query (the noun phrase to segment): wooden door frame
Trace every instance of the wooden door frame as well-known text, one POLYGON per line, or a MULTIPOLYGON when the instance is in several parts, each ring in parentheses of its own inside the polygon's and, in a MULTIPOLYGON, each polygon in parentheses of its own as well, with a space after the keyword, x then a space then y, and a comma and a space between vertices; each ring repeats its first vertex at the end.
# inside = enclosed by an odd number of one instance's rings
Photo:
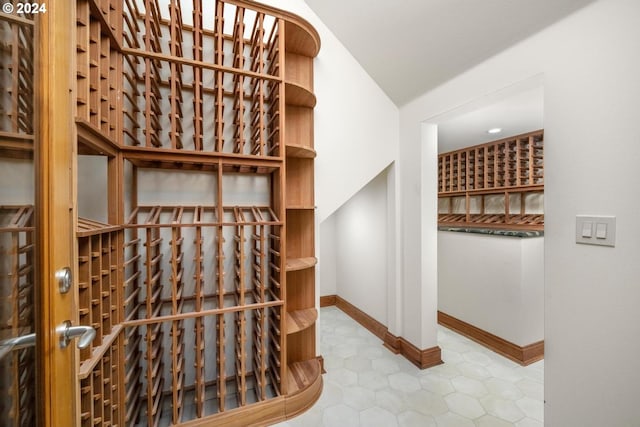
POLYGON ((47 11, 36 16, 35 57, 35 115, 36 131, 35 140, 36 226, 37 270, 35 282, 37 290, 36 309, 39 315, 36 321, 37 341, 37 362, 38 390, 37 413, 38 425, 43 427, 64 426, 76 426, 78 421, 76 351, 75 344, 60 350, 58 326, 66 320, 74 321, 74 288, 64 295, 60 293, 55 271, 68 266, 74 271, 74 245, 76 215, 75 192, 75 164, 76 138, 74 122, 75 72, 74 57, 75 1, 61 0, 50 0, 47 4, 47 11))

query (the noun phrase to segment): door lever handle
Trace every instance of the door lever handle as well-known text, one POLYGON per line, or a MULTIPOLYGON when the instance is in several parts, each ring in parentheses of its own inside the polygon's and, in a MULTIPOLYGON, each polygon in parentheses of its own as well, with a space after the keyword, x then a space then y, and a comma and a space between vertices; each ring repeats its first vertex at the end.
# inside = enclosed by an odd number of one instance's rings
POLYGON ((36 344, 36 337, 35 333, 29 334, 0 341, 0 360, 10 353, 11 351, 30 347, 34 347, 36 344))
POLYGON ((84 349, 88 347, 96 336, 96 330, 90 326, 72 326, 70 321, 66 320, 59 328, 60 342, 60 348, 66 348, 69 344, 72 338, 79 337, 77 344, 77 349, 84 349))

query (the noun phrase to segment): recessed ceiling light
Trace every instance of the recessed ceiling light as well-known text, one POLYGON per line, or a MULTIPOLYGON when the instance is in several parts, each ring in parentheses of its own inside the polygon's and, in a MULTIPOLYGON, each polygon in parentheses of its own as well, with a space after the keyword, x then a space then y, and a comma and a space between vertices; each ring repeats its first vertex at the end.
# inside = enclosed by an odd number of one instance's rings
POLYGON ((496 134, 501 132, 502 130, 502 128, 492 128, 487 131, 487 133, 492 134, 496 134))

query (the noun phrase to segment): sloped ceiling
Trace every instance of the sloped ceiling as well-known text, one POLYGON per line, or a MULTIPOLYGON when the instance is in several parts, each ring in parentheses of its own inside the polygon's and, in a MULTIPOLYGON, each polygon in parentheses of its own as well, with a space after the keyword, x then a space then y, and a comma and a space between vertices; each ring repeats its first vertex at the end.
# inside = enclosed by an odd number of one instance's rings
POLYGON ((305 0, 379 85, 399 107, 407 102, 557 21, 594 0, 370 0, 305 0))

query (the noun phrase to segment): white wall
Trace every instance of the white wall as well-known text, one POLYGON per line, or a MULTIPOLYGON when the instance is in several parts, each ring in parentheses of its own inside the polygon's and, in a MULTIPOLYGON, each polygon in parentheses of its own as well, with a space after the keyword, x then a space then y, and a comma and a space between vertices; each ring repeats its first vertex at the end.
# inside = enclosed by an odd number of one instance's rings
POLYGON ((337 267, 336 244, 336 212, 320 224, 320 239, 321 243, 319 253, 320 264, 319 262, 320 278, 320 296, 337 295, 337 282, 336 271, 337 267))
POLYGON ((263 3, 292 12, 309 21, 317 30, 321 39, 321 50, 314 62, 314 90, 318 102, 314 110, 315 147, 318 154, 315 164, 315 197, 319 222, 323 221, 386 167, 397 158, 398 136, 398 109, 367 73, 310 8, 302 0, 264 0, 263 3))
MULTIPOLYGON (((437 233, 430 212, 420 212, 424 188, 436 186, 435 181, 421 181, 420 170, 436 168, 436 156, 428 157, 420 165, 422 123, 438 115, 539 74, 544 73, 545 152, 545 425, 553 427, 576 426, 630 426, 640 424, 640 406, 637 401, 640 378, 640 323, 638 317, 640 262, 640 228, 634 226, 640 212, 640 200, 636 196, 640 179, 635 171, 640 160, 640 76, 640 3, 636 0, 601 0, 464 73, 401 108, 401 181, 403 196, 404 279, 405 293, 425 291, 417 279, 423 271, 434 268, 432 257, 416 269, 411 265, 422 246, 414 231, 422 226, 422 234, 435 241, 437 233), (618 230, 616 248, 575 245, 575 215, 588 214, 616 214, 618 230)), ((434 285, 429 295, 434 299, 423 298, 422 310, 428 318, 436 309, 437 292, 434 285)))
POLYGON ((440 311, 471 324, 520 346, 525 346, 544 339, 544 314, 543 237, 523 238, 442 231, 438 231, 438 307, 440 311))
POLYGON ((28 159, 8 159, 0 158, 0 203, 3 205, 18 205, 33 204, 35 196, 34 192, 35 186, 35 179, 33 161, 28 159))
POLYGON ((77 165, 77 187, 78 217, 83 218, 90 219, 106 223, 108 222, 108 205, 107 158, 103 156, 79 155, 77 165))
POLYGON ((387 173, 386 169, 361 190, 335 213, 335 245, 337 294, 383 324, 387 325, 387 173))
POLYGON ((544 339, 544 308, 545 304, 544 281, 544 237, 524 239, 521 246, 521 298, 520 303, 523 307, 520 320, 523 333, 522 339, 523 345, 533 343, 544 339))
MULTIPOLYGON (((330 216, 387 167, 397 160, 399 139, 399 110, 313 11, 302 0, 264 0, 263 3, 292 12, 309 21, 319 33, 321 40, 321 49, 314 63, 314 89, 317 99, 314 115, 315 148, 318 154, 315 163, 315 199, 320 232, 316 237, 320 249, 317 253, 319 260, 319 295, 339 294, 347 298, 342 289, 355 299, 354 304, 377 319, 382 319, 386 309, 380 308, 379 301, 371 304, 357 296, 361 291, 335 276, 338 266, 332 271, 339 245, 345 244, 344 239, 336 230, 334 237, 336 242, 330 240, 332 226, 330 216), (336 283, 343 283, 342 288, 338 289, 336 283)), ((388 228, 389 252, 379 262, 385 265, 387 258, 399 263, 399 236, 395 225, 388 228)), ((396 304, 394 292, 400 288, 400 270, 394 266, 389 266, 390 282, 386 285, 397 288, 382 290, 382 298, 389 297, 390 304, 396 304)), ((387 194, 391 199, 379 213, 383 214, 388 209, 397 210, 400 204, 396 202, 398 182, 393 171, 389 174, 393 188, 387 194)), ((394 318, 389 321, 390 330, 400 335, 399 321, 394 319, 402 309, 396 306, 394 318)), ((348 260, 359 255, 353 252, 346 255, 348 260)), ((396 220, 397 216, 390 216, 390 221, 396 220)))

